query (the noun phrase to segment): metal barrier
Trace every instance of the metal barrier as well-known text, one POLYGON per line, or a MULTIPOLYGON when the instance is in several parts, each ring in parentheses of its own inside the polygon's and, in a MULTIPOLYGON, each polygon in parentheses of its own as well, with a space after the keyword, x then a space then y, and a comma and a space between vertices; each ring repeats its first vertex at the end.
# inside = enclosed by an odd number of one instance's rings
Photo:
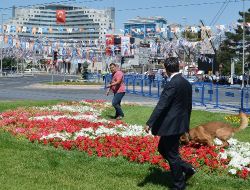
MULTIPOLYGON (((210 83, 200 82, 192 83, 193 99, 193 103, 198 105, 224 109, 228 108, 238 110, 243 110, 250 113, 250 104, 249 100, 250 88, 246 87, 242 88, 238 86, 221 85, 210 83)), ((152 80, 145 77, 139 76, 132 76, 134 75, 126 76, 125 74, 125 84, 127 93, 136 94, 143 96, 151 97, 155 98, 159 98, 163 88, 166 83, 166 80, 152 80)), ((105 80, 105 87, 111 80, 111 75, 106 75, 105 80)))
POLYGON ((95 82, 99 82, 102 81, 101 74, 97 73, 88 73, 87 76, 87 80, 95 82))
POLYGON ((243 88, 241 92, 241 107, 242 109, 240 110, 246 111, 244 112, 250 113, 249 100, 250 89, 248 86, 247 88, 243 88))

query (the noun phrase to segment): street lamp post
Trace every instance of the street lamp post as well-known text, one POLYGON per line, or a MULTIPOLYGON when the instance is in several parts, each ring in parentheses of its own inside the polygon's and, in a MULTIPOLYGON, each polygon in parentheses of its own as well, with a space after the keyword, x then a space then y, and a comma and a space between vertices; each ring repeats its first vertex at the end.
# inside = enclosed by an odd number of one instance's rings
POLYGON ((1 60, 0 64, 1 62, 0 67, 1 65, 0 69, 2 70, 0 70, 1 74, 2 77, 3 71, 2 73, 3 69, 3 53, 4 39, 4 33, 3 20, 3 16, 8 14, 1 13, 1 30, 2 30, 1 34, 3 38, 2 40, 1 47, 1 60))
MULTIPOLYGON (((3 50, 3 40, 2 38, 1 46, 1 69, 0 67, 1 71, 1 77, 2 75, 2 65, 3 53, 2 48, 3 50)), ((3 13, 1 16, 2 21, 1 19, 1 30, 2 36, 3 38, 3 13)))
POLYGON ((230 82, 233 86, 233 78, 235 71, 235 65, 234 58, 231 58, 231 81, 230 82))
POLYGON ((214 66, 215 56, 214 59, 212 61, 212 75, 214 75, 214 66))
MULTIPOLYGON (((182 18, 184 21, 184 38, 186 41, 186 17, 182 17, 182 18)), ((183 72, 184 74, 184 70, 186 65, 186 53, 184 49, 183 63, 183 72)), ((189 78, 189 63, 188 66, 188 70, 187 73, 188 71, 187 75, 189 78)))
MULTIPOLYGON (((1 48, 1 69, 0 67, 1 71, 1 75, 2 77, 3 64, 2 60, 3 62, 3 41, 4 39, 2 39, 1 48)), ((1 34, 3 38, 4 38, 4 34, 3 21, 3 15, 7 15, 2 13, 1 16, 1 30, 2 30, 1 34)))
POLYGON ((244 75, 245 69, 244 71, 245 61, 245 4, 244 0, 242 0, 243 2, 243 55, 242 59, 243 57, 242 66, 242 84, 241 88, 244 88, 244 75))

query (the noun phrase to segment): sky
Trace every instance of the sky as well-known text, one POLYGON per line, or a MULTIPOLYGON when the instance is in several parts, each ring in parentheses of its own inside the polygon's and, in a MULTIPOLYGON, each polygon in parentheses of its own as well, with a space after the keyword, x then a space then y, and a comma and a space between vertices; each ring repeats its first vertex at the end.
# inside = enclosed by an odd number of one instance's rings
MULTIPOLYGON (((144 17, 157 16, 162 16, 166 18, 169 24, 174 23, 184 24, 191 25, 196 25, 200 24, 199 20, 203 20, 204 24, 209 26, 223 24, 228 24, 235 23, 240 17, 238 12, 243 10, 243 0, 50 0, 52 1, 44 0, 0 0, 0 14, 8 14, 3 16, 4 20, 11 16, 11 9, 7 10, 2 8, 8 8, 14 5, 18 7, 19 6, 32 5, 50 3, 60 2, 60 4, 83 6, 100 9, 110 7, 115 7, 116 11, 116 30, 123 29, 123 23, 129 19, 134 18, 138 16, 144 17)), ((250 9, 250 0, 245 0, 245 10, 250 9)))

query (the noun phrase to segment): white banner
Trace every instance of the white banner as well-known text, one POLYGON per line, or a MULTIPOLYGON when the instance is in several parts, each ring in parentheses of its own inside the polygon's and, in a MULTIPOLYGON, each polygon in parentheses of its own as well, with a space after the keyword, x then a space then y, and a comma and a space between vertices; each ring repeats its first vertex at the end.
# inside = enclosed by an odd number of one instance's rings
POLYGON ((131 55, 130 48, 130 38, 126 36, 122 36, 124 37, 121 37, 121 56, 130 56, 131 55))

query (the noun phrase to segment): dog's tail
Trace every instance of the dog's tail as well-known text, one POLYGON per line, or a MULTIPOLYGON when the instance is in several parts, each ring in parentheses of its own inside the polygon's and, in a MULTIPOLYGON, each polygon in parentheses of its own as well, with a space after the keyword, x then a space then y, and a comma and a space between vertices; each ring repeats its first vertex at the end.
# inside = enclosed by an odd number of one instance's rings
POLYGON ((240 113, 239 115, 241 119, 240 127, 234 129, 235 132, 237 132, 244 129, 248 126, 248 121, 249 121, 248 117, 245 113, 241 112, 240 113))

